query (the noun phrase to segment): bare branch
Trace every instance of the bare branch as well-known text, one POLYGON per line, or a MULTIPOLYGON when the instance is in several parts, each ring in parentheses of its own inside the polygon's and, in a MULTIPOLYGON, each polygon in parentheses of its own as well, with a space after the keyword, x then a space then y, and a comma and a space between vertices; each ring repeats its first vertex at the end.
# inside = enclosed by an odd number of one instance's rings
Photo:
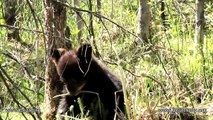
POLYGON ((166 99, 169 100, 168 96, 167 95, 166 90, 165 90, 163 85, 153 76, 143 73, 142 72, 142 76, 146 77, 152 80, 160 85, 161 89, 162 89, 166 99))
POLYGON ((132 35, 138 39, 142 41, 142 39, 135 34, 128 30, 112 20, 105 16, 100 14, 99 12, 93 12, 89 10, 86 10, 75 7, 70 6, 68 3, 66 3, 56 0, 52 0, 55 2, 62 4, 62 5, 71 9, 75 11, 75 12, 79 12, 79 11, 88 13, 92 14, 97 17, 100 18, 102 18, 114 24, 118 27, 122 29, 122 30, 127 32, 128 33, 132 35))
POLYGON ((39 34, 44 34, 44 33, 38 30, 33 30, 21 27, 12 26, 3 24, 0 24, 0 27, 4 27, 9 29, 22 30, 32 32, 41 33, 39 34))
POLYGON ((11 52, 7 51, 7 53, 4 53, 2 54, 9 58, 13 60, 19 64, 20 64, 24 71, 27 76, 32 80, 39 79, 41 81, 45 81, 45 79, 41 77, 36 77, 36 76, 31 74, 27 66, 22 62, 20 58, 19 58, 11 52))
MULTIPOLYGON (((24 108, 26 109, 26 107, 23 105, 17 100, 9 87, 8 83, 6 82, 6 78, 3 76, 2 72, 4 72, 4 71, 2 71, 3 69, 0 64, 0 69, 2 70, 0 71, 0 76, 1 77, 4 84, 6 87, 10 95, 11 95, 11 97, 12 97, 13 101, 17 104, 18 107, 19 108, 23 107, 24 108), (2 71, 2 72, 1 72, 2 71)), ((24 114, 22 111, 21 113, 24 117, 27 120, 26 116, 24 114)), ((36 119, 34 115, 30 113, 30 114, 34 119, 35 120, 36 119)), ((15 85, 14 85, 15 86, 15 85)))
MULTIPOLYGON (((19 88, 20 87, 16 86, 15 82, 11 79, 4 69, 0 66, 0 69, 2 72, 6 77, 8 81, 12 84, 13 84, 13 85, 21 94, 27 101, 31 106, 33 108, 35 108, 31 101, 27 96, 27 95, 22 92, 19 88)), ((37 111, 35 112, 39 120, 41 120, 40 113, 37 111)), ((11 90, 9 88, 9 86, 6 81, 4 81, 5 85, 5 87, 6 85, 8 90, 11 90)), ((36 119, 32 112, 29 111, 29 114, 35 119, 36 119)), ((2 79, 7 80, 5 78, 1 73, 0 71, 0 77, 1 75, 2 79)), ((12 92, 10 91, 11 92, 10 95, 11 93, 11 97, 13 95, 12 92)), ((12 98, 16 100, 15 97, 16 96, 13 96, 15 98, 12 98)), ((24 107, 26 109, 23 105, 22 107, 24 107)), ((18 103, 20 102, 15 102, 18 103)))
POLYGON ((31 6, 31 2, 28 0, 27 1, 28 6, 29 4, 30 9, 35 21, 36 27, 37 29, 38 27, 38 21, 36 16, 35 11, 32 5, 31 6))

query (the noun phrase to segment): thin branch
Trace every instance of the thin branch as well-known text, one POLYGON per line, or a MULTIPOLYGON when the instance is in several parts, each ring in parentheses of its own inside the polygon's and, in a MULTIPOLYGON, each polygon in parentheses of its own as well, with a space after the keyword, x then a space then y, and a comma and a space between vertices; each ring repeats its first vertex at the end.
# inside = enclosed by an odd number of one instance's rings
MULTIPOLYGON (((166 89, 165 91, 164 87, 154 76, 148 75, 144 73, 141 75, 137 75, 133 73, 129 70, 123 67, 121 68, 123 69, 132 75, 136 77, 142 77, 143 76, 148 78, 159 84, 161 88, 162 89, 166 99, 169 100, 168 95, 167 97, 166 89)), ((114 62, 110 62, 105 60, 102 60, 110 64, 117 65, 118 65, 118 64, 114 62)))
MULTIPOLYGON (((137 75, 126 68, 122 67, 122 69, 123 69, 132 75, 136 77, 142 77, 139 75, 137 75)), ((103 61, 109 64, 116 65, 117 67, 118 63, 114 62, 110 62, 106 60, 105 60, 101 57, 103 61)))
POLYGON ((37 18, 35 14, 35 11, 29 0, 27 0, 27 3, 29 6, 34 19, 35 20, 36 28, 38 28, 38 23, 37 18))
POLYGON ((53 1, 63 5, 64 6, 69 8, 75 11, 79 11, 88 13, 92 14, 97 17, 100 18, 102 18, 114 24, 118 27, 122 29, 122 30, 127 32, 128 33, 132 35, 138 39, 142 41, 144 41, 142 39, 135 34, 123 27, 117 23, 105 16, 100 14, 101 13, 95 12, 94 12, 87 10, 82 9, 75 7, 70 6, 68 3, 65 3, 57 0, 53 0, 53 1))
MULTIPOLYGON (((192 107, 194 108, 194 104, 191 96, 193 93, 188 87, 186 84, 185 80, 184 82, 182 78, 181 79, 181 74, 178 68, 176 66, 175 68, 177 72, 177 76, 180 81, 186 90, 189 96, 192 107)), ((175 63, 176 64, 177 64, 175 60, 173 58, 173 60, 175 63)))
POLYGON ((29 29, 21 27, 12 26, 3 24, 0 24, 0 27, 4 27, 9 29, 22 30, 32 32, 41 33, 39 34, 44 34, 42 31, 29 29))
MULTIPOLYGON (((19 88, 9 76, 4 69, 0 66, 0 69, 2 72, 6 77, 9 82, 13 84, 13 85, 21 94, 27 101, 31 106, 31 107, 35 109, 35 108, 31 101, 27 96, 27 95, 22 92, 19 88)), ((41 120, 40 113, 37 111, 35 112, 39 120, 41 120)), ((29 115, 30 113, 33 118, 34 118, 34 116, 29 110, 29 115)), ((2 78, 4 78, 4 77, 1 73, 2 78)), ((6 82, 5 86, 7 84, 6 82)))
MULTIPOLYGON (((3 82, 6 87, 14 102, 17 104, 18 108, 21 108, 22 107, 26 109, 27 108, 23 105, 16 99, 11 90, 9 87, 9 86, 6 81, 6 79, 3 75, 1 71, 0 72, 0 77, 1 77, 3 82)), ((24 117, 26 120, 27 120, 27 119, 23 112, 20 113, 24 116, 24 117)), ((35 120, 35 116, 30 113, 31 115, 34 119, 35 120)), ((1 64, 0 67, 1 69, 1 64)), ((15 86, 15 85, 14 84, 14 86, 15 86)))
POLYGON ((110 40, 111 49, 112 51, 112 38, 108 29, 105 24, 100 17, 99 19, 103 25, 107 32, 109 36, 110 40))
POLYGON ((7 52, 9 53, 4 53, 2 54, 9 58, 15 61, 22 66, 23 69, 29 78, 33 78, 32 77, 28 69, 24 63, 16 56, 12 53, 8 51, 7 52))
MULTIPOLYGON (((150 47, 151 51, 156 55, 161 64, 163 69, 171 82, 173 87, 175 87, 174 83, 171 77, 166 69, 166 68, 158 52, 155 52, 152 47, 150 47)), ((175 92, 176 94, 176 91, 175 92)))
POLYGON ((31 74, 28 68, 21 60, 21 59, 16 56, 11 52, 7 51, 7 53, 5 53, 3 52, 2 54, 9 58, 13 60, 19 64, 20 64, 23 69, 25 73, 26 74, 28 74, 26 75, 30 78, 28 79, 34 80, 39 79, 41 81, 45 81, 45 79, 41 77, 36 77, 36 76, 31 74))
POLYGON ((167 95, 166 90, 165 90, 163 85, 153 76, 143 73, 142 76, 146 77, 152 80, 160 85, 161 89, 162 89, 166 99, 169 100, 169 99, 167 95))

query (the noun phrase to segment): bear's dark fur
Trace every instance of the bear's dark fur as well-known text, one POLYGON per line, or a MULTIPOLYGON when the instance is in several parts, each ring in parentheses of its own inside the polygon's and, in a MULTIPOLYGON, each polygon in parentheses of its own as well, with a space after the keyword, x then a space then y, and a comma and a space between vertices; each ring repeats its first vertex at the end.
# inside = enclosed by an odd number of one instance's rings
POLYGON ((57 69, 58 74, 65 85, 65 91, 70 94, 66 96, 63 96, 59 104, 58 110, 58 114, 63 114, 69 111, 70 106, 73 105, 74 107, 73 114, 76 115, 81 113, 81 111, 77 101, 79 97, 84 107, 83 114, 89 111, 89 115, 92 116, 92 119, 103 120, 113 120, 115 116, 117 120, 120 116, 120 115, 124 110, 124 99, 122 89, 122 85, 119 79, 116 77, 99 63, 92 55, 92 46, 88 44, 84 44, 79 47, 77 51, 72 50, 58 49, 52 51, 52 57, 57 69))

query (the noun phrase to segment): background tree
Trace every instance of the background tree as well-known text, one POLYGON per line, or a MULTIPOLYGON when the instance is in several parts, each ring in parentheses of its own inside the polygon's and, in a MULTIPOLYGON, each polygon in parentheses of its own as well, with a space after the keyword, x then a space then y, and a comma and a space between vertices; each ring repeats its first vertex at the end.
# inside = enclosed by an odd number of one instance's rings
MULTIPOLYGON (((81 41, 82 34, 83 28, 83 24, 84 26, 82 18, 82 13, 77 11, 76 14, 76 20, 78 31, 78 39, 80 43, 81 41)), ((74 5, 75 7, 79 7, 79 0, 74 0, 74 5)))
MULTIPOLYGON (((96 9, 98 10, 96 10, 100 15, 101 13, 101 0, 96 0, 96 9)), ((100 16, 98 19, 99 22, 100 18, 100 16)))
MULTIPOLYGON (((6 25, 13 26, 17 26, 16 19, 18 13, 17 4, 19 0, 18 1, 16 0, 4 0, 4 5, 5 3, 4 8, 5 12, 4 14, 4 18, 6 25)), ((7 35, 8 40, 14 39, 15 40, 19 42, 21 42, 22 41, 19 35, 19 30, 15 29, 11 30, 10 30, 7 35)))
MULTIPOLYGON (((46 118, 47 120, 51 120, 55 117, 59 100, 59 98, 57 98, 53 99, 54 96, 60 94, 63 88, 63 84, 61 83, 60 78, 57 73, 55 66, 50 58, 51 56, 50 51, 56 48, 64 48, 69 49, 71 48, 71 44, 65 40, 65 36, 64 32, 66 27, 66 10, 64 6, 59 3, 58 3, 53 0, 44 0, 45 12, 45 24, 44 22, 45 30, 45 37, 46 43, 47 59, 47 63, 45 79, 45 92, 46 112, 46 118)), ((62 3, 65 0, 61 0, 62 3)))
POLYGON ((160 14, 162 21, 162 23, 164 31, 166 31, 166 21, 165 8, 165 4, 164 0, 160 0, 160 8, 161 14, 160 14))
POLYGON ((203 50, 204 34, 204 27, 205 23, 204 12, 204 0, 196 0, 196 5, 195 3, 196 11, 195 26, 195 42, 194 40, 195 44, 194 42, 195 46, 195 54, 196 56, 197 52, 201 54, 203 54, 203 50))
MULTIPOLYGON (((148 0, 139 0, 139 6, 138 19, 139 23, 138 25, 137 34, 144 43, 148 43, 150 42, 149 40, 149 36, 150 22, 151 18, 150 7, 148 3, 148 0)), ((140 40, 139 42, 141 42, 140 40)))

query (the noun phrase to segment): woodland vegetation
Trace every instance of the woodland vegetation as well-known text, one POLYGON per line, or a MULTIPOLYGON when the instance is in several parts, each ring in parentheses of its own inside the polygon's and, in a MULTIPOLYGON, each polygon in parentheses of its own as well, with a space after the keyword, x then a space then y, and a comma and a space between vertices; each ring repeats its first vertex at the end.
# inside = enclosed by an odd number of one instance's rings
MULTIPOLYGON (((127 119, 136 120, 157 119, 172 119, 171 115, 171 111, 192 110, 189 112, 180 112, 178 113, 189 114, 195 118, 213 119, 213 23, 213 4, 212 0, 105 0, 42 0, 0 0, 1 9, 0 16, 0 120, 35 119, 53 119, 58 102, 58 99, 52 99, 56 94, 58 96, 61 85, 56 82, 59 78, 54 66, 49 57, 50 49, 61 47, 68 49, 74 49, 83 43, 90 43, 94 49, 94 55, 122 80, 123 88, 127 113, 127 119)), ((79 119, 86 119, 87 115, 80 115, 79 119)), ((179 118, 184 115, 178 114, 179 118)))

